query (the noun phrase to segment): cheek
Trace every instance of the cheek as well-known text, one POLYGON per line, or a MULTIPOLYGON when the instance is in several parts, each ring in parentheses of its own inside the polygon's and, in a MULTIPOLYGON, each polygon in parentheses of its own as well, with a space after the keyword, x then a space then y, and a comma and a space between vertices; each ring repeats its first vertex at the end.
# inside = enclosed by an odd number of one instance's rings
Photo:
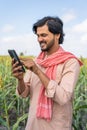
POLYGON ((50 37, 46 37, 45 36, 44 41, 49 42, 51 38, 50 37))
POLYGON ((38 42, 44 41, 44 38, 43 37, 39 37, 37 38, 38 42))

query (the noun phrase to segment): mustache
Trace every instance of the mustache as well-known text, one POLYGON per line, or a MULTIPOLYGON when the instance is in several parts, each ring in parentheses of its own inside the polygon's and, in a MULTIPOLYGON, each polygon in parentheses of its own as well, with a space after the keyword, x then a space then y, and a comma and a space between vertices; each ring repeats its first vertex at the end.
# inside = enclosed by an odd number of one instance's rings
POLYGON ((46 41, 42 41, 38 43, 41 43, 39 44, 46 43, 46 41))

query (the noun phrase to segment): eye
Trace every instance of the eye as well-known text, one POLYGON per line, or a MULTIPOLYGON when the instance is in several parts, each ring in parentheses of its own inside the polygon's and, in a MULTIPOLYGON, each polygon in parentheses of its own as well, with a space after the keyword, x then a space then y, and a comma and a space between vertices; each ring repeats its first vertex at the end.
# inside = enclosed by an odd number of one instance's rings
POLYGON ((40 35, 43 37, 46 37, 48 35, 44 33, 45 34, 40 35))
POLYGON ((49 35, 45 33, 38 35, 37 33, 37 38, 41 37, 45 37, 49 35))

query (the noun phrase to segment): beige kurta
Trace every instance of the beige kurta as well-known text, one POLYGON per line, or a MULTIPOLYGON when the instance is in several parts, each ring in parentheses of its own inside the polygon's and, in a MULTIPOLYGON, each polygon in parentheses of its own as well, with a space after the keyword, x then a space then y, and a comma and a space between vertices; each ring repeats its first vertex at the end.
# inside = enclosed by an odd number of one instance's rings
MULTIPOLYGON (((38 98, 41 86, 41 82, 38 77, 38 76, 33 73, 29 71, 27 71, 25 75, 24 80, 26 83, 30 82, 30 89, 29 91, 29 87, 26 86, 26 90, 19 96, 26 97, 30 90, 30 101, 29 114, 27 122, 26 129, 24 130, 71 130, 72 118, 72 106, 73 94, 74 88, 75 88, 79 73, 80 69, 80 66, 77 60, 73 58, 69 60, 62 64, 59 64, 57 68, 56 77, 55 81, 51 80, 50 81, 48 85, 46 92, 45 90, 45 95, 52 98, 54 102, 53 105, 53 110, 52 117, 51 121, 47 121, 43 119, 39 119, 36 117, 36 113, 38 98)), ((39 67, 41 68, 43 72, 45 72, 45 68, 43 68, 39 67)))

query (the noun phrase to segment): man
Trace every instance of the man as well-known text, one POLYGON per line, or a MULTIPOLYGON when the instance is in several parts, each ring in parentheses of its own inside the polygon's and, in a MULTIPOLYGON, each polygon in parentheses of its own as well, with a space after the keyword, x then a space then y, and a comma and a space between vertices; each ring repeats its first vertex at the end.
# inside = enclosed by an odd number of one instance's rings
POLYGON ((36 22, 33 26, 33 30, 36 35, 37 35, 37 39, 39 43, 41 50, 41 52, 38 57, 34 60, 28 58, 22 59, 21 60, 22 64, 23 63, 27 70, 25 74, 22 73, 24 72, 20 72, 17 70, 21 69, 21 66, 17 66, 18 62, 14 63, 14 59, 12 62, 12 70, 13 74, 18 80, 17 92, 20 96, 25 97, 30 96, 30 101, 29 114, 26 127, 26 130, 71 130, 72 128, 72 108, 73 94, 76 83, 78 79, 80 69, 80 65, 82 64, 74 55, 68 52, 64 51, 60 44, 62 44, 64 39, 63 27, 63 23, 60 18, 56 17, 52 17, 48 16, 41 19, 36 22))

